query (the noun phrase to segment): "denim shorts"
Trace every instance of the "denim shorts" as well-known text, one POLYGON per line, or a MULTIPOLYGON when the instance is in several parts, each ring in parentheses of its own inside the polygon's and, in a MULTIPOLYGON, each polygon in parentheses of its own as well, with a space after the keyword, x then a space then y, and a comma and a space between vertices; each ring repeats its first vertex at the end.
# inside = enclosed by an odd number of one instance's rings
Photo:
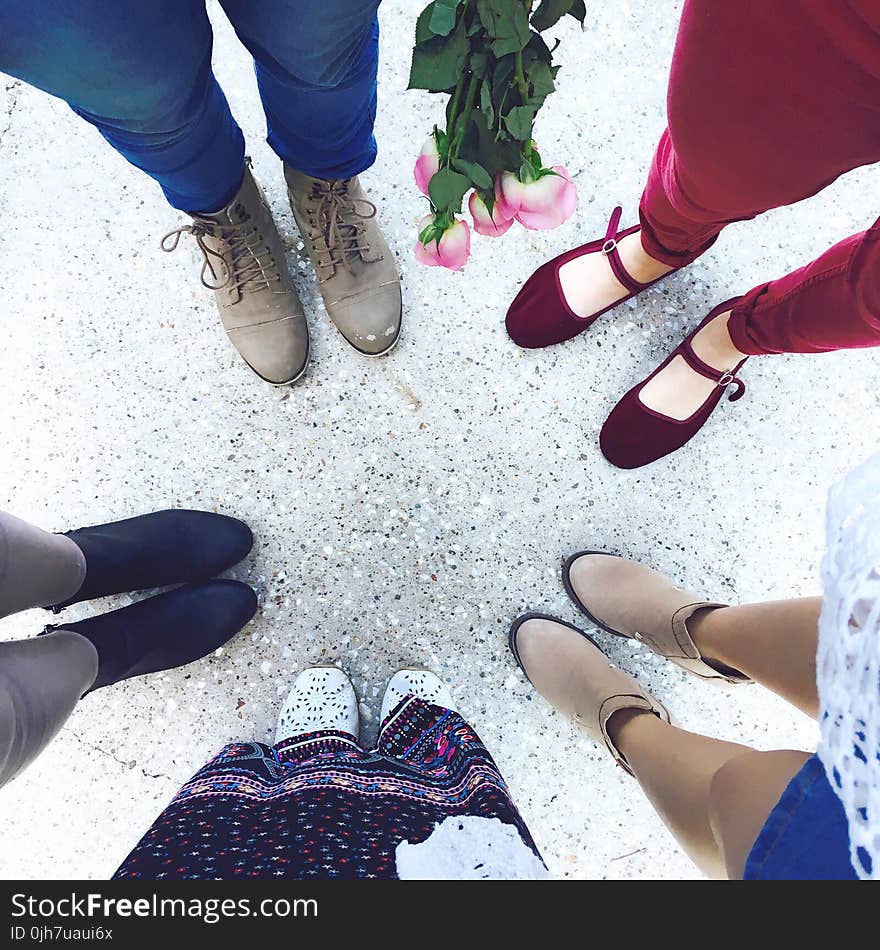
POLYGON ((744 874, 745 880, 853 880, 857 878, 850 859, 848 824, 843 806, 827 778, 824 766, 815 754, 804 765, 791 781, 767 819, 753 846, 746 863, 744 874))

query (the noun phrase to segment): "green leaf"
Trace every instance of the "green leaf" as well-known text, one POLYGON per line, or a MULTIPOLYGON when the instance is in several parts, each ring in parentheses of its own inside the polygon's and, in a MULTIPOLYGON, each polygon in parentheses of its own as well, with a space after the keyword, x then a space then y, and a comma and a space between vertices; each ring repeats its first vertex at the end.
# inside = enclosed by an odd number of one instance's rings
POLYGON ((568 12, 572 16, 583 26, 586 18, 586 9, 585 0, 574 0, 568 12))
POLYGON ((484 82, 481 87, 480 98, 480 108, 486 118, 488 125, 493 125, 495 120, 495 113, 491 95, 488 83, 484 82))
POLYGON ((495 66, 492 78, 492 95, 498 111, 502 111, 504 101, 513 84, 516 66, 516 58, 512 53, 498 60, 495 66))
POLYGON ((422 12, 417 19, 415 40, 417 47, 435 36, 430 27, 430 23, 436 6, 436 2, 431 2, 422 12))
POLYGON ((469 178, 449 168, 442 168, 431 179, 429 185, 429 195, 433 204, 438 211, 451 211, 459 214, 461 210, 462 199, 471 186, 469 178))
POLYGON ((531 103, 539 108, 548 95, 552 93, 555 87, 552 68, 542 61, 535 61, 526 70, 526 76, 532 87, 531 103))
POLYGON ((500 140, 496 140, 495 130, 488 125, 485 115, 476 109, 472 116, 470 126, 460 147, 459 155, 467 160, 478 164, 485 168, 492 177, 505 170, 518 168, 521 160, 521 146, 509 138, 506 133, 502 132, 500 140))
POLYGON ((533 123, 535 115, 535 109, 531 106, 518 106, 511 109, 504 117, 505 126, 511 135, 520 142, 527 142, 531 140, 533 123))
POLYGON ((476 188, 489 190, 493 185, 493 180, 490 174, 479 164, 467 161, 458 157, 453 162, 454 167, 463 174, 466 175, 476 188))
POLYGON ((481 78, 485 76, 489 66, 490 56, 484 52, 477 51, 471 53, 469 57, 469 65, 471 72, 481 78))
POLYGON ((571 10, 573 0, 542 0, 538 8, 531 19, 532 26, 537 30, 542 31, 548 29, 553 26, 565 15, 571 10))
POLYGON ((457 12, 462 0, 435 0, 429 23, 429 28, 432 33, 441 36, 448 36, 455 28, 457 12))
POLYGON ((446 37, 436 37, 414 48, 408 89, 423 89, 435 92, 444 92, 454 87, 465 66, 469 50, 469 43, 465 31, 464 20, 462 17, 453 33, 446 37))
POLYGON ((488 35, 493 41, 491 45, 492 52, 497 57, 522 50, 528 44, 530 32, 527 13, 524 5, 516 0, 477 0, 477 9, 479 17, 488 35))
MULTIPOLYGON (((532 58, 540 60, 544 62, 548 65, 552 65, 552 52, 540 34, 532 31, 529 43, 524 54, 526 58, 532 58)), ((554 48, 559 45, 558 39, 554 45, 554 48)))

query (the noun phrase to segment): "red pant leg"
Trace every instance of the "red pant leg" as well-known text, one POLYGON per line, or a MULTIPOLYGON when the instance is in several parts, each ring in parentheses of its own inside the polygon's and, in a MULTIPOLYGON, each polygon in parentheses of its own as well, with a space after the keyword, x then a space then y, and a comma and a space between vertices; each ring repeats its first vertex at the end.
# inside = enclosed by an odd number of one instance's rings
POLYGON ((668 92, 668 127, 655 154, 640 209, 643 243, 650 256, 675 266, 691 262, 712 244, 724 225, 813 195, 847 170, 880 160, 880 0, 686 0, 674 53, 668 92))
POLYGON ((728 327, 734 345, 744 353, 759 355, 784 352, 817 353, 839 349, 880 346, 880 218, 870 230, 843 240, 815 261, 780 279, 760 285, 745 295, 733 311, 728 327))

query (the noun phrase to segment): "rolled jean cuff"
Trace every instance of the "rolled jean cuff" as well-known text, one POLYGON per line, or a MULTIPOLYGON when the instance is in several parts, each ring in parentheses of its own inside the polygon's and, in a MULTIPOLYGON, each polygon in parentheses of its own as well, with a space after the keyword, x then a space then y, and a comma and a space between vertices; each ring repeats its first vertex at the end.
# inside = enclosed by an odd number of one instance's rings
POLYGON ((326 160, 318 158, 317 162, 302 159, 292 160, 285 156, 284 148, 279 139, 271 135, 267 139, 268 144, 283 161, 295 170, 311 177, 328 181, 350 179, 370 168, 376 161, 378 153, 377 145, 374 138, 362 152, 352 158, 335 165, 327 165, 326 160))
POLYGON ((694 261, 709 249, 716 241, 719 235, 717 233, 713 235, 696 249, 689 249, 682 251, 670 250, 660 242, 645 210, 644 195, 639 210, 639 217, 641 228, 640 237, 643 249, 653 259, 677 269, 686 266, 694 261))
POLYGON ((746 294, 733 306, 727 327, 733 345, 741 352, 750 356, 767 355, 772 355, 780 351, 764 349, 756 344, 750 337, 747 324, 753 317, 760 298, 767 292, 770 283, 763 283, 746 294))

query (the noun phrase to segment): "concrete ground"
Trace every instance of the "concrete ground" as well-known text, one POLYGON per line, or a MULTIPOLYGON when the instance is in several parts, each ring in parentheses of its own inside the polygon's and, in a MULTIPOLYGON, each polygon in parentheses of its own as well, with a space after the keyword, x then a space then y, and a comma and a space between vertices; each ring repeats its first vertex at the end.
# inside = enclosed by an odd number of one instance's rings
MULTIPOLYGON (((315 343, 311 370, 294 389, 273 390, 253 377, 223 336, 193 248, 162 255, 158 238, 180 222, 155 185, 118 157, 62 103, 10 79, 0 80, 0 284, 3 298, 1 506, 54 531, 173 505, 235 513, 251 523, 258 543, 234 574, 259 589, 262 609, 254 623, 222 652, 186 669, 119 685, 86 698, 39 761, 0 793, 0 876, 108 878, 181 783, 231 738, 268 738, 290 679, 308 663, 337 661, 355 678, 368 728, 374 728, 383 682, 399 666, 416 662, 437 670, 493 752, 554 875, 573 878, 685 878, 699 876, 630 779, 535 695, 507 654, 506 626, 523 609, 551 610, 577 622, 560 582, 560 557, 585 546, 646 559, 712 599, 744 601, 817 593, 826 488, 875 447, 880 420, 875 352, 757 358, 746 367, 747 399, 724 406, 687 450, 639 472, 616 471, 598 453, 596 433, 609 410, 715 303, 806 262, 844 236, 869 226, 876 214, 877 170, 853 173, 810 201, 731 228, 706 257, 565 346, 530 353, 516 348, 503 331, 504 309, 525 276, 555 252, 600 235, 616 202, 632 223, 648 162, 664 121, 665 86, 680 3, 592 4, 589 28, 561 28, 559 88, 539 120, 538 137, 545 159, 566 164, 578 180, 580 203, 576 216, 556 232, 512 231, 498 242, 477 238, 463 274, 421 268, 410 251, 425 206, 411 179, 412 160, 442 108, 439 98, 405 90, 417 0, 385 0, 378 164, 364 177, 402 269, 407 305, 404 339, 390 357, 370 362, 349 348, 326 319, 286 205, 280 165, 264 143, 263 119, 248 58, 213 1, 217 69, 291 251, 290 261, 306 304, 315 343)), ((732 692, 703 685, 636 646, 604 639, 611 657, 642 679, 688 728, 762 747, 812 747, 815 725, 758 686, 732 692)), ((2 638, 31 637, 49 618, 37 610, 0 623, 2 638)), ((126 597, 70 612, 74 618, 128 601, 126 597)))

